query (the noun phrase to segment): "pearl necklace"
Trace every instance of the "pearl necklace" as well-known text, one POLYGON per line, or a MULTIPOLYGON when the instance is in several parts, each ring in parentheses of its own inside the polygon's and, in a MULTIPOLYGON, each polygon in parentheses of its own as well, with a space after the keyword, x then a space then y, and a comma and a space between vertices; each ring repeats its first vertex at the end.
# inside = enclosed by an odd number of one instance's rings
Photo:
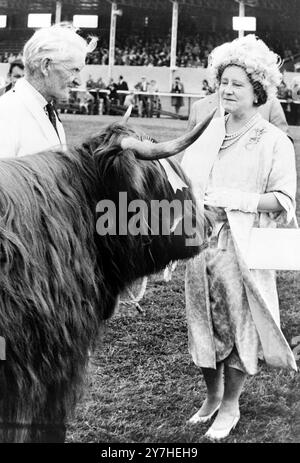
POLYGON ((229 134, 226 133, 224 138, 223 143, 220 149, 225 149, 231 146, 237 141, 249 130, 253 127, 256 122, 258 115, 256 112, 242 127, 242 128, 237 131, 233 133, 229 134))

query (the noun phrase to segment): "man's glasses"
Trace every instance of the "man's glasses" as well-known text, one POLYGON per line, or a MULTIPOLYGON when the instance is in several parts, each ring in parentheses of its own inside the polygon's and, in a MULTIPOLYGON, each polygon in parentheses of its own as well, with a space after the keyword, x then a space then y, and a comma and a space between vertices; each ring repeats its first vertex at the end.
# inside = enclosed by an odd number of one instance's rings
POLYGON ((81 70, 79 68, 75 68, 71 69, 65 65, 62 61, 51 61, 54 63, 59 65, 65 69, 72 77, 76 77, 80 74, 81 70))

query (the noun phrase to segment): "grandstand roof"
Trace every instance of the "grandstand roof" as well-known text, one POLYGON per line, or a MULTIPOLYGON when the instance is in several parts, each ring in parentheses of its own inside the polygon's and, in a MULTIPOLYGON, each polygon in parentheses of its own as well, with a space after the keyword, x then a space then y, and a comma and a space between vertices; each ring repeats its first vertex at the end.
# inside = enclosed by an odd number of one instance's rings
MULTIPOLYGON (((0 9, 2 12, 7 11, 32 11, 36 12, 49 11, 54 11, 56 0, 0 0, 0 9)), ((61 0, 64 8, 85 12, 102 12, 110 9, 110 0, 61 0)), ((300 9, 298 0, 245 0, 246 5, 272 10, 283 10, 295 11, 300 9)), ((180 4, 190 6, 213 9, 218 10, 232 8, 236 9, 237 5, 234 4, 239 0, 178 0, 180 4)), ((159 9, 170 8, 170 0, 116 0, 118 6, 133 6, 138 8, 153 9, 159 9)))

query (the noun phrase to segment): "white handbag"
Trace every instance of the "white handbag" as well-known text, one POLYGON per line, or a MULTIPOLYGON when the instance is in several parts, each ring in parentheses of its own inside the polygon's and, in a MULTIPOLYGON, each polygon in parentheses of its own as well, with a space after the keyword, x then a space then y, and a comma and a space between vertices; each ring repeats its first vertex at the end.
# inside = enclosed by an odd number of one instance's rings
MULTIPOLYGON (((289 229, 285 228, 257 228, 253 227, 251 231, 245 260, 249 269, 289 270, 300 270, 300 229, 298 228, 289 229)), ((297 228, 298 226, 296 216, 294 218, 297 228)))

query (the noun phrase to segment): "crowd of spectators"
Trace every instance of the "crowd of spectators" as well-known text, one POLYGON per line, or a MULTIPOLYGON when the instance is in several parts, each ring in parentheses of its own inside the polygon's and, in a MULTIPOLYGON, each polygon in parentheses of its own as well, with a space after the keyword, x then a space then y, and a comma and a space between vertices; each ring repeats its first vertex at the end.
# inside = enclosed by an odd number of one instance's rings
MULTIPOLYGON (((116 82, 112 77, 107 84, 102 77, 94 80, 90 74, 86 82, 86 88, 70 92, 70 99, 66 107, 60 109, 64 112, 86 114, 123 114, 130 104, 133 106, 133 110, 132 115, 143 117, 160 117, 162 113, 167 115, 171 104, 173 117, 187 117, 182 115, 181 108, 185 105, 184 100, 184 86, 179 76, 175 76, 173 84, 170 90, 172 94, 166 111, 165 102, 163 109, 157 83, 154 79, 150 80, 146 76, 142 76, 132 88, 129 88, 127 82, 121 74, 116 82)), ((299 74, 294 77, 289 86, 283 81, 278 88, 278 95, 289 123, 292 125, 298 125, 300 114, 300 63, 297 68, 299 74)), ((207 95, 215 91, 211 88, 208 81, 205 78, 202 82, 199 97, 207 95)))
POLYGON ((17 60, 22 60, 22 52, 20 52, 17 54, 15 54, 11 52, 5 52, 2 54, 0 54, 0 62, 3 63, 7 63, 11 64, 13 62, 17 60))
MULTIPOLYGON (((153 113, 159 117, 161 109, 161 100, 153 94, 159 91, 155 80, 149 81, 144 77, 129 91, 128 86, 122 75, 116 83, 112 78, 109 82, 104 82, 101 77, 94 82, 91 75, 86 83, 86 91, 72 92, 67 111, 91 114, 110 114, 117 110, 126 108, 129 104, 133 104, 137 115, 143 117, 152 117, 153 113), (145 96, 136 94, 140 91, 152 94, 145 96), (120 90, 128 93, 119 93, 120 90)), ((138 35, 128 35, 116 41, 115 60, 116 65, 170 66, 170 36, 146 38, 138 35)), ((279 54, 286 62, 285 70, 298 72, 299 76, 294 79, 289 88, 283 82, 278 90, 278 95, 281 100, 286 100, 282 103, 286 113, 292 113, 294 102, 300 103, 300 35, 284 36, 279 32, 274 36, 269 32, 265 31, 261 38, 279 54)), ((177 67, 206 67, 210 52, 217 46, 224 42, 232 40, 234 33, 230 31, 220 32, 205 35, 197 34, 193 36, 183 36, 179 34, 177 44, 177 67)), ((100 40, 97 49, 87 57, 87 64, 108 64, 108 44, 100 40)), ((0 62, 12 64, 22 59, 22 53, 17 54, 5 52, 0 55, 0 62)), ((172 96, 171 103, 177 116, 184 102, 184 98, 172 96)), ((174 93, 184 93, 183 84, 175 80, 174 85, 170 90, 174 93)), ((0 95, 9 88, 11 79, 9 74, 7 81, 0 82, 0 95)), ((203 81, 202 94, 211 92, 207 81, 203 81)))
MULTIPOLYGON (((161 36, 143 37, 139 35, 130 35, 123 37, 116 41, 115 56, 115 65, 122 65, 149 66, 170 66, 171 39, 170 34, 163 37, 161 36)), ((177 45, 177 58, 176 65, 179 67, 207 67, 208 56, 215 47, 227 41, 231 41, 237 34, 232 31, 218 31, 220 32, 205 34, 196 34, 192 36, 178 34, 177 45)), ((294 33, 290 38, 287 34, 278 33, 274 34, 270 32, 266 31, 260 36, 270 47, 284 59, 300 53, 300 35, 296 36, 294 33)), ((88 64, 108 64, 108 44, 104 41, 100 41, 98 49, 88 57, 88 64)))
POLYGON ((67 105, 60 108, 62 112, 86 114, 121 114, 126 111, 129 105, 133 105, 133 112, 136 116, 145 117, 152 117, 155 113, 157 117, 160 117, 160 112, 161 106, 159 97, 153 94, 159 91, 156 81, 153 79, 148 81, 146 77, 142 77, 130 91, 128 85, 121 74, 116 82, 112 77, 106 85, 101 76, 95 81, 90 74, 87 80, 85 89, 75 90, 71 90, 69 101, 67 105), (141 94, 143 91, 145 95, 141 94))
MULTIPOLYGON (((149 66, 170 66, 171 39, 169 34, 165 37, 159 36, 154 36, 150 38, 144 37, 137 35, 129 35, 116 41, 115 54, 115 65, 122 65, 149 66)), ((206 67, 208 55, 214 47, 232 38, 230 33, 226 34, 216 34, 204 35, 198 34, 192 37, 178 35, 177 44, 177 60, 176 65, 179 67, 206 67)), ((108 44, 102 41, 99 46, 88 58, 88 64, 108 64, 109 57, 108 48, 108 44)))
MULTIPOLYGON (((102 77, 94 80, 90 74, 84 87, 79 90, 74 90, 70 92, 70 97, 68 102, 60 108, 62 112, 78 113, 83 114, 122 114, 130 104, 133 106, 133 111, 136 116, 145 117, 160 117, 162 110, 162 106, 157 83, 154 79, 147 79, 146 75, 141 77, 134 86, 129 89, 127 82, 121 74, 116 82, 112 77, 107 84, 102 77)), ((278 95, 288 120, 291 125, 297 125, 300 114, 300 62, 295 67, 296 73, 288 87, 284 80, 278 88, 278 95)), ((0 96, 10 89, 15 83, 24 73, 24 66, 21 60, 18 59, 10 63, 7 79, 1 78, 0 83, 0 96)), ((178 94, 184 94, 184 86, 177 74, 170 91, 172 93, 170 101, 174 109, 175 113, 179 118, 180 108, 185 105, 183 95, 178 94)), ((205 78, 202 83, 199 95, 204 96, 211 93, 215 90, 210 87, 209 83, 205 78)))
MULTIPOLYGON (((171 37, 169 33, 165 36, 152 36, 129 34, 124 36, 120 33, 120 37, 117 37, 115 51, 115 65, 156 66, 170 66, 171 37)), ((196 34, 192 36, 178 34, 177 45, 177 60, 176 65, 179 67, 207 67, 208 56, 212 49, 221 44, 227 41, 231 41, 237 34, 232 31, 220 31, 215 33, 210 33, 196 34)), ((300 52, 300 35, 293 34, 291 35, 277 31, 273 33, 265 31, 260 36, 266 43, 284 59, 288 59, 300 52)), ((109 56, 109 51, 108 41, 100 37, 97 49, 87 57, 87 64, 100 64, 104 65, 108 64, 109 56)), ((22 57, 21 52, 17 55, 5 51, 0 57, 0 62, 11 62, 22 57)), ((290 67, 293 67, 293 63, 290 59, 290 67)))

